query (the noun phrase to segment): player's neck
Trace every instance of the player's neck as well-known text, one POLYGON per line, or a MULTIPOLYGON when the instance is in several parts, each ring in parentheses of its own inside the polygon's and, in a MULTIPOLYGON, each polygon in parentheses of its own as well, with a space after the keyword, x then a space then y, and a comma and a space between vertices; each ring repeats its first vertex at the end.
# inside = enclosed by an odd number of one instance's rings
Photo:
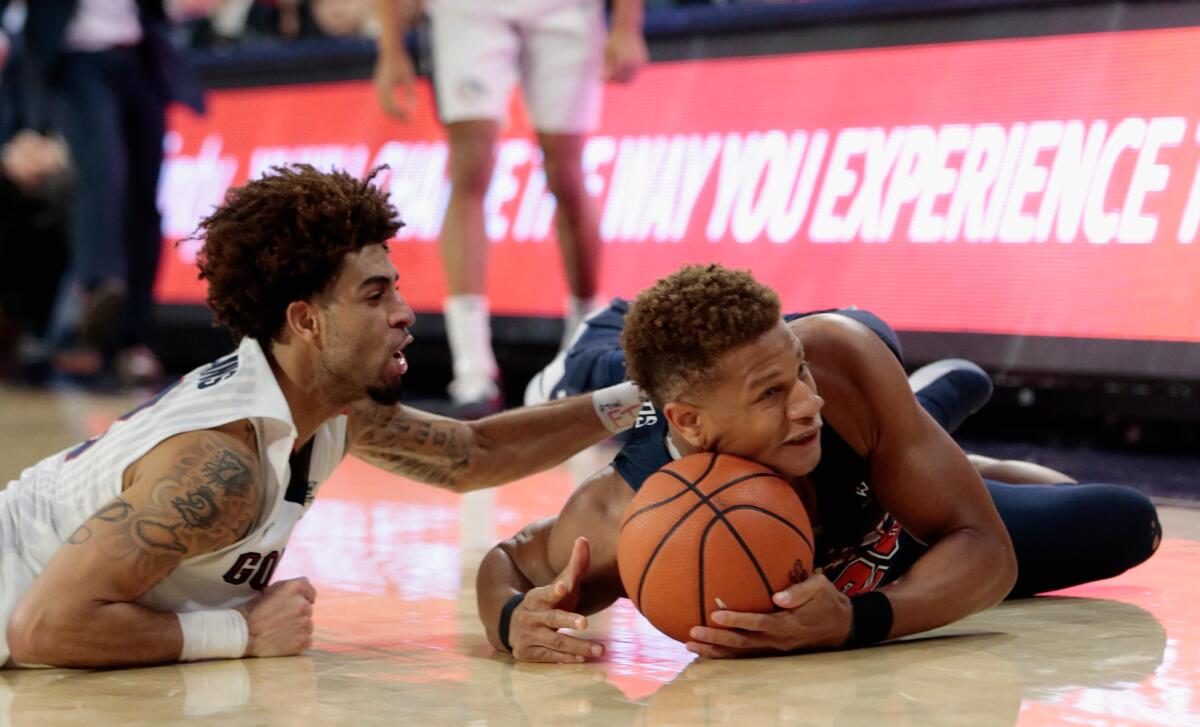
POLYGON ((329 400, 319 383, 323 378, 311 358, 304 356, 297 346, 273 343, 266 353, 277 382, 290 410, 298 434, 294 448, 299 449, 310 439, 320 425, 340 412, 347 403, 329 400))

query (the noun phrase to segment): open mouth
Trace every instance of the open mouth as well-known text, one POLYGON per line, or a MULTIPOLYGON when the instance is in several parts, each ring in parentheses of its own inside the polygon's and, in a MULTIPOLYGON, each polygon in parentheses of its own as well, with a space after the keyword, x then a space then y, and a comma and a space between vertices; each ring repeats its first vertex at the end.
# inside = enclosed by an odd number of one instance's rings
POLYGON ((408 363, 403 351, 395 351, 392 356, 393 362, 400 374, 406 373, 408 369, 408 363))
POLYGON ((392 355, 393 363, 400 374, 406 373, 408 369, 408 364, 407 359, 403 351, 413 340, 412 336, 408 335, 400 345, 393 351, 392 355))
POLYGON ((819 439, 820 428, 817 427, 790 439, 784 443, 789 446, 802 447, 813 446, 819 439))

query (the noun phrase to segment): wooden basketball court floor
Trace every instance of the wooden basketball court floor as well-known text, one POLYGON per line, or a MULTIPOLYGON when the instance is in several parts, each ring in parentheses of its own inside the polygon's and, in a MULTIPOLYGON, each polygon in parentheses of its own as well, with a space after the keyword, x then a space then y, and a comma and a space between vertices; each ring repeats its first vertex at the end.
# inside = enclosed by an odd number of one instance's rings
MULTIPOLYGON (((649 626, 625 600, 594 620, 588 635, 608 643, 608 654, 601 662, 567 666, 517 664, 490 649, 475 614, 474 573, 484 551, 531 520, 557 511, 575 483, 612 454, 597 448, 550 472, 498 490, 461 497, 381 473, 348 459, 321 491, 311 512, 300 523, 275 578, 308 575, 318 590, 315 646, 304 656, 116 670, 0 670, 0 725, 217 723, 222 724, 603 725, 784 724, 817 725, 1200 725, 1200 568, 1200 510, 1162 506, 1166 541, 1151 561, 1115 579, 1001 606, 921 637, 863 650, 736 661, 702 661, 649 626)), ((0 484, 31 462, 102 429, 134 400, 32 392, 0 387, 0 484)))

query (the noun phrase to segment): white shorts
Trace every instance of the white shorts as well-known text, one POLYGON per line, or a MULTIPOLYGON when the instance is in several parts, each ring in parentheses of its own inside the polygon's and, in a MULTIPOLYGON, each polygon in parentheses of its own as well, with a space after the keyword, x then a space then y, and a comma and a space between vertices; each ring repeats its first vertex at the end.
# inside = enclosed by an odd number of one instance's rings
POLYGON ((536 131, 552 133, 585 133, 595 128, 600 115, 605 31, 602 0, 430 0, 427 8, 432 30, 433 73, 439 113, 442 123, 487 119, 506 122, 513 87, 519 80, 532 123, 536 131))

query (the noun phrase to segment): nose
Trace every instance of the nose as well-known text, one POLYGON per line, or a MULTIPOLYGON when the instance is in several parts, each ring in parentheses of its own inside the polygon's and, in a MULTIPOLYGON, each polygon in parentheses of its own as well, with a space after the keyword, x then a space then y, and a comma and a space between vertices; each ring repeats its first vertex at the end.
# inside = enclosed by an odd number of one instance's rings
POLYGON ((404 298, 397 293, 395 295, 396 306, 394 304, 389 320, 389 325, 393 328, 407 328, 412 326, 416 322, 415 314, 404 298))
POLYGON ((813 388, 803 381, 797 381, 790 393, 787 410, 788 418, 794 421, 812 420, 818 416, 824 404, 824 400, 819 396, 813 388))

